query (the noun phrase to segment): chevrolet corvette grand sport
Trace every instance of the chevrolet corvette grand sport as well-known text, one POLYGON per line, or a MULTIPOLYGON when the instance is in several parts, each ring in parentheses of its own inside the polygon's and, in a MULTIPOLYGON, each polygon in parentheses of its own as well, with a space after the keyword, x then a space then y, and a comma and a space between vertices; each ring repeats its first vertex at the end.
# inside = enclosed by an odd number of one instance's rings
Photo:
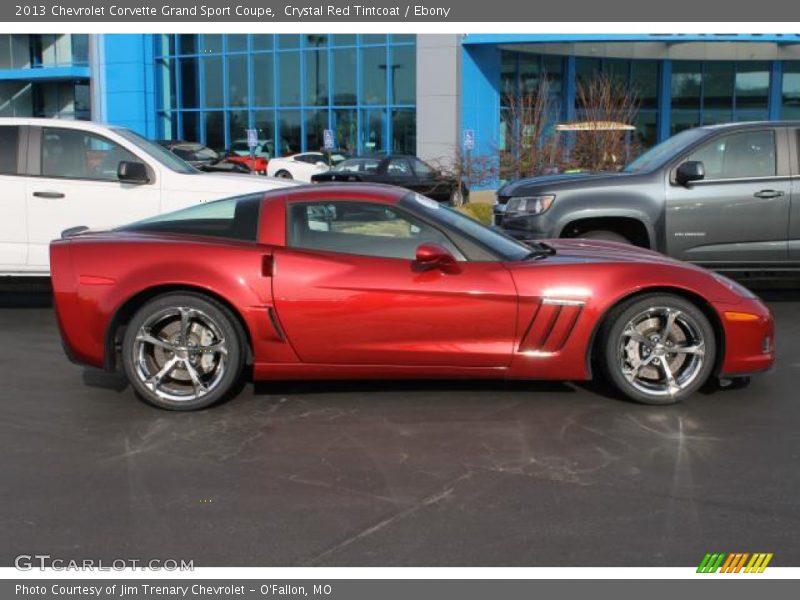
POLYGON ((58 321, 67 353, 74 361, 111 370, 122 369, 139 396, 158 407, 187 411, 208 406, 234 393, 247 364, 255 379, 490 378, 584 380, 601 371, 625 397, 649 404, 670 404, 687 397, 712 377, 733 378, 768 369, 773 361, 773 321, 767 308, 745 288, 723 277, 642 249, 609 242, 572 239, 526 246, 425 197, 400 188, 370 184, 326 184, 297 187, 215 201, 104 232, 67 233, 51 245, 52 277, 58 321))

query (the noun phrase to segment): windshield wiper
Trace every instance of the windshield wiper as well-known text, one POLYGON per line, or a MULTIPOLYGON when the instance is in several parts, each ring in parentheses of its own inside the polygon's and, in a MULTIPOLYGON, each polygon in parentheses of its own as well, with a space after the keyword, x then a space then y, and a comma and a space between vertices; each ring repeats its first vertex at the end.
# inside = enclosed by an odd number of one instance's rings
POLYGON ((534 240, 523 242, 532 247, 534 249, 520 260, 535 260, 545 258, 556 254, 556 249, 548 244, 540 241, 535 241, 534 240))

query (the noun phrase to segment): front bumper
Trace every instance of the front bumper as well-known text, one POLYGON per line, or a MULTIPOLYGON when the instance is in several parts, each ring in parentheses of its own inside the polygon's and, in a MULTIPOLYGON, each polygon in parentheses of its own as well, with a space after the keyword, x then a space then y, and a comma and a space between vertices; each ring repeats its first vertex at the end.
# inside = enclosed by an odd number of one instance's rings
POLYGON ((737 305, 727 305, 719 310, 725 333, 725 355, 720 371, 720 376, 738 376, 767 371, 773 366, 775 358, 775 335, 773 318, 768 308, 758 300, 749 298, 737 305))

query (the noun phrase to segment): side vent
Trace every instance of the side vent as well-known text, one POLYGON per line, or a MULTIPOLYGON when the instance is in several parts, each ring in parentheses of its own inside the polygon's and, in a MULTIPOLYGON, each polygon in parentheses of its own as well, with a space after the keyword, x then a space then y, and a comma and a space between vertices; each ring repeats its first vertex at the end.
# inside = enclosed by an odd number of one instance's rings
POLYGON ((582 300, 551 298, 544 298, 535 311, 527 330, 521 341, 518 351, 522 353, 541 354, 551 354, 557 352, 563 348, 572 333, 585 304, 582 300))
POLYGON ((274 307, 268 307, 267 311, 269 320, 273 330, 276 336, 279 341, 285 341, 285 335, 279 322, 274 307))

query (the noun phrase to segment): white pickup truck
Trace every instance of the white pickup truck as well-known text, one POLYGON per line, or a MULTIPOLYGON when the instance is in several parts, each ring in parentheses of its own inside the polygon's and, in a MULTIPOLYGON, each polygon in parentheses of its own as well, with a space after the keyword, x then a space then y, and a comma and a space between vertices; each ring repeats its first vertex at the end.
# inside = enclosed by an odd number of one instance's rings
POLYGON ((0 118, 0 276, 49 276, 49 242, 71 227, 108 228, 205 201, 293 185, 292 181, 235 174, 205 173, 197 170, 161 146, 127 129, 90 122, 48 119, 0 118))

